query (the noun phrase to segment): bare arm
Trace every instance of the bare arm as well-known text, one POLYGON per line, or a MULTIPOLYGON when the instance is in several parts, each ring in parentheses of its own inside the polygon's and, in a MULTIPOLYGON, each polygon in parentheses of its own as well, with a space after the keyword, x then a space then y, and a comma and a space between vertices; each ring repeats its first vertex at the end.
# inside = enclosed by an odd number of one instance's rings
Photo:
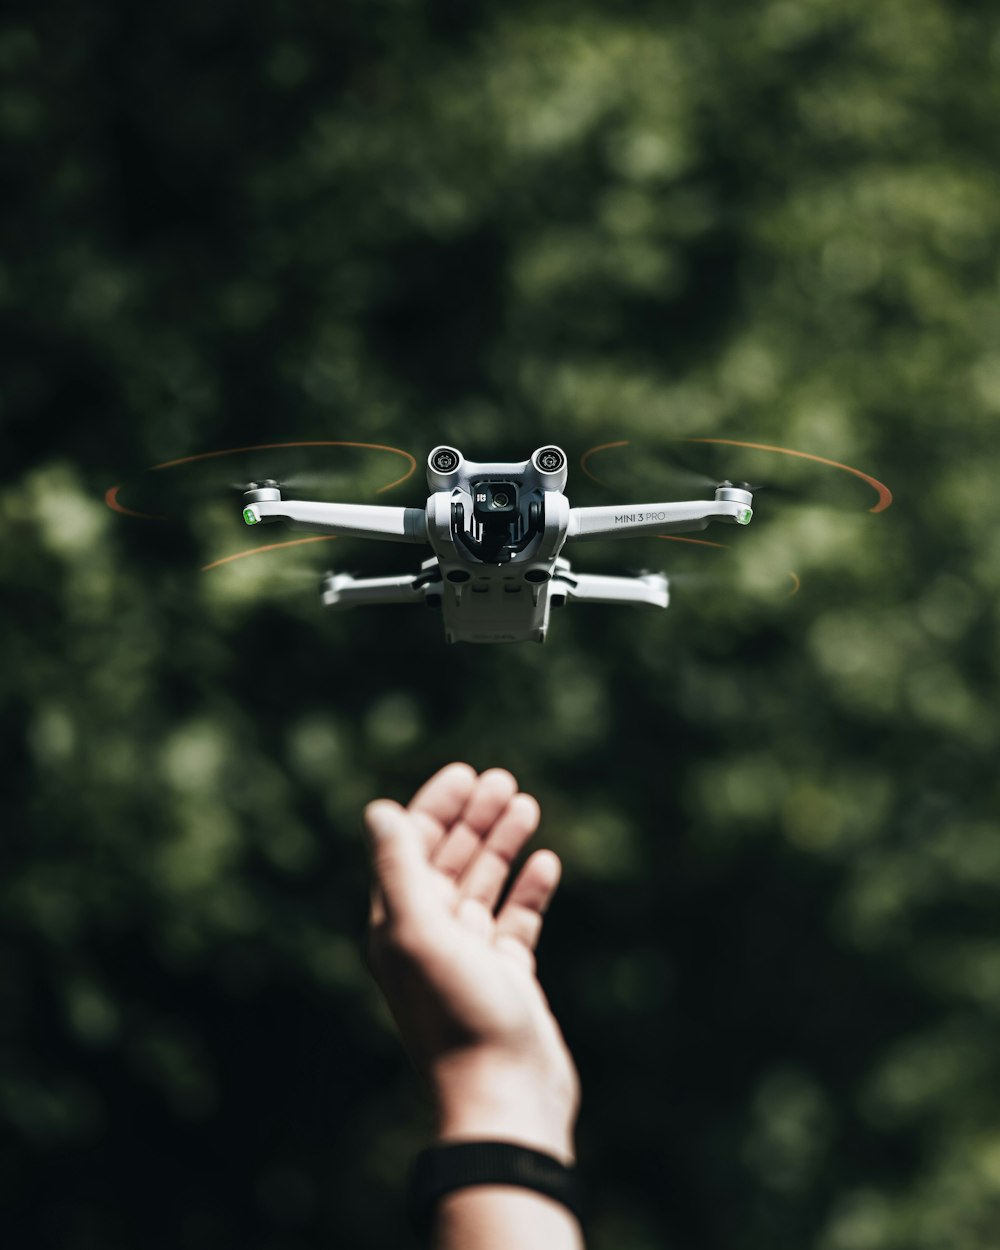
MULTIPOLYGON (((385 799, 370 804, 366 812, 374 872, 367 954, 368 963, 391 1009, 408 1052, 432 1094, 436 1141, 501 1140, 538 1149, 571 1166, 575 1161, 573 1134, 580 1103, 580 1087, 575 1065, 536 976, 535 953, 545 911, 558 885, 561 866, 553 851, 537 851, 526 861, 501 908, 494 913, 514 860, 538 825, 538 805, 505 770, 491 769, 479 776, 466 764, 452 764, 430 779, 405 809, 385 799)), ((583 1250, 583 1237, 575 1217, 560 1202, 522 1187, 482 1184, 454 1191, 439 1201, 431 1244, 438 1250, 583 1250)))

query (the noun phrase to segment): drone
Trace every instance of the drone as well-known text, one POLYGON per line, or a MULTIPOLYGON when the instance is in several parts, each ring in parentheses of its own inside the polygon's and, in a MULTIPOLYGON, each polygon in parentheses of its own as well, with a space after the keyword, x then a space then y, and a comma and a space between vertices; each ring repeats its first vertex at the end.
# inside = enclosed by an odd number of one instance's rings
POLYGON ((418 572, 389 577, 357 577, 345 572, 327 572, 320 587, 323 604, 340 611, 364 605, 420 603, 442 612, 446 642, 490 643, 546 640, 551 609, 572 602, 668 607, 670 586, 664 573, 645 572, 630 576, 575 573, 561 552, 567 542, 677 533, 704 529, 713 521, 747 526, 752 517, 753 490, 745 483, 720 482, 711 500, 571 508, 565 490, 568 475, 566 453, 554 444, 540 447, 524 462, 474 462, 452 446, 438 445, 426 459, 429 496, 424 508, 349 504, 285 499, 276 479, 253 480, 243 494, 243 520, 247 526, 284 521, 292 528, 330 535, 429 545, 434 554, 423 561, 418 572))

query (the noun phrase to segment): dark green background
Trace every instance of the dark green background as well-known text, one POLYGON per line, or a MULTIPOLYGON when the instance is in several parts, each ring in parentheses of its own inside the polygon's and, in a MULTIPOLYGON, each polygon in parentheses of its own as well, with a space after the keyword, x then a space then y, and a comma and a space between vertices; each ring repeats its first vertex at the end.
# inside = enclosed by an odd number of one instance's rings
MULTIPOLYGON (((101 4, 8 5, 0 29, 2 411, 4 827, 0 847, 0 1190, 11 1247, 285 1250, 408 1245, 401 1179, 427 1134, 427 1111, 359 954, 368 890, 359 808, 377 793, 401 798, 450 758, 511 768, 544 807, 537 844, 556 848, 566 869, 540 949, 540 974, 583 1074, 579 1153, 592 1205, 591 1250, 990 1250, 1000 1235, 997 610, 1000 381, 1000 27, 973 4, 906 0, 772 0, 758 4, 391 2, 101 4), (762 491, 752 527, 706 534, 734 544, 727 552, 648 540, 590 545, 573 557, 587 569, 663 568, 677 576, 668 614, 572 605, 556 617, 546 646, 445 647, 437 617, 403 608, 324 614, 314 588, 324 566, 387 572, 415 569, 415 549, 341 540, 198 571, 248 542, 230 493, 176 473, 187 524, 134 521, 105 509, 103 491, 167 459, 266 441, 324 439, 389 443, 422 458, 440 440, 477 457, 523 458, 545 441, 570 452, 572 503, 663 498, 677 437, 770 441, 862 467, 896 493, 888 512, 849 476, 780 458, 683 446, 693 467, 799 487, 799 503, 762 491), (587 447, 624 439, 631 448, 601 458, 613 490, 589 481, 577 466, 587 447)), ((368 499, 398 458, 329 455, 348 498, 368 499)), ((384 501, 422 503, 421 470, 384 501)))

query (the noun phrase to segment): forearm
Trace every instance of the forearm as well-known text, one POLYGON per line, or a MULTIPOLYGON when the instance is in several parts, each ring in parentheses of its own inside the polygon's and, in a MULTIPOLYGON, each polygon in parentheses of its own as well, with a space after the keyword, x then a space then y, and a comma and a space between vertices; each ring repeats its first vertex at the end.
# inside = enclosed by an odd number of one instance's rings
POLYGON ((523 1188, 495 1185, 477 1185, 458 1190, 446 1195, 438 1201, 431 1243, 433 1250, 518 1250, 585 1250, 582 1231, 574 1215, 562 1204, 542 1194, 523 1188))

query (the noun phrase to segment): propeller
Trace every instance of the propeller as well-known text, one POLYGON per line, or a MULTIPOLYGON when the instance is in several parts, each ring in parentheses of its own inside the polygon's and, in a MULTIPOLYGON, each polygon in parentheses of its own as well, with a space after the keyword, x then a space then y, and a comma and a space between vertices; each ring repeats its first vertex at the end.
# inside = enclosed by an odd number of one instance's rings
MULTIPOLYGON (((788 509, 810 507, 837 508, 880 513, 892 504, 891 489, 864 470, 812 452, 753 440, 702 437, 655 441, 621 440, 592 447, 581 458, 582 473, 625 502, 707 497, 718 487, 727 484, 748 489, 754 494, 754 506, 759 518, 788 509)), ((673 593, 681 599, 690 588, 732 587, 735 579, 741 584, 741 595, 758 595, 766 599, 797 596, 801 585, 798 573, 783 562, 769 559, 765 550, 750 537, 750 546, 734 542, 722 527, 713 527, 696 535, 660 535, 659 540, 672 545, 664 563, 673 593), (703 565, 697 572, 683 567, 668 571, 678 560, 683 543, 703 565), (714 548, 722 561, 717 564, 711 553, 714 548)))
POLYGON ((238 519, 240 496, 252 483, 272 479, 283 488, 315 497, 347 502, 367 500, 401 486, 414 472, 417 460, 404 450, 380 444, 333 440, 296 440, 200 452, 156 464, 131 475, 106 491, 105 502, 116 512, 139 520, 184 521, 193 514, 219 504, 232 504, 238 519))
POLYGON ((864 471, 837 460, 799 449, 759 441, 712 437, 685 437, 664 441, 620 440, 591 447, 580 460, 584 475, 619 493, 626 500, 696 497, 726 482, 745 486, 755 494, 766 491, 768 504, 807 504, 884 511, 892 502, 892 493, 885 484, 864 471))
MULTIPOLYGON (((333 569, 340 569, 337 537, 332 535, 307 535, 228 552, 201 566, 203 593, 208 601, 216 604, 233 603, 280 602, 289 607, 314 613, 325 576, 333 569)), ((357 569, 352 575, 359 576, 357 569)))
POLYGON ((256 584, 257 574, 249 570, 250 564, 261 564, 272 580, 283 563, 303 567, 315 590, 319 574, 313 566, 323 543, 329 543, 331 535, 301 537, 266 526, 249 535, 241 518, 244 492, 254 484, 266 481, 280 486, 286 498, 301 497, 342 502, 376 502, 412 477, 417 461, 405 450, 381 444, 341 440, 303 439, 205 451, 165 461, 133 474, 106 491, 105 503, 120 515, 142 522, 174 522, 207 539, 205 550, 213 552, 200 567, 207 573, 219 574, 228 586, 256 584), (248 561, 247 557, 260 555, 261 560, 248 561))
MULTIPOLYGON (((252 547, 244 548, 216 558, 202 566, 201 571, 206 573, 232 566, 238 565, 241 570, 245 568, 240 562, 252 557, 262 556, 271 553, 335 541, 336 535, 311 535, 309 536, 262 544, 252 547)), ((268 563, 275 568, 285 568, 287 564, 279 565, 275 560, 268 563)), ((294 576, 295 566, 290 566, 289 571, 294 576)), ((261 562, 255 560, 255 567, 259 567, 261 562)))

